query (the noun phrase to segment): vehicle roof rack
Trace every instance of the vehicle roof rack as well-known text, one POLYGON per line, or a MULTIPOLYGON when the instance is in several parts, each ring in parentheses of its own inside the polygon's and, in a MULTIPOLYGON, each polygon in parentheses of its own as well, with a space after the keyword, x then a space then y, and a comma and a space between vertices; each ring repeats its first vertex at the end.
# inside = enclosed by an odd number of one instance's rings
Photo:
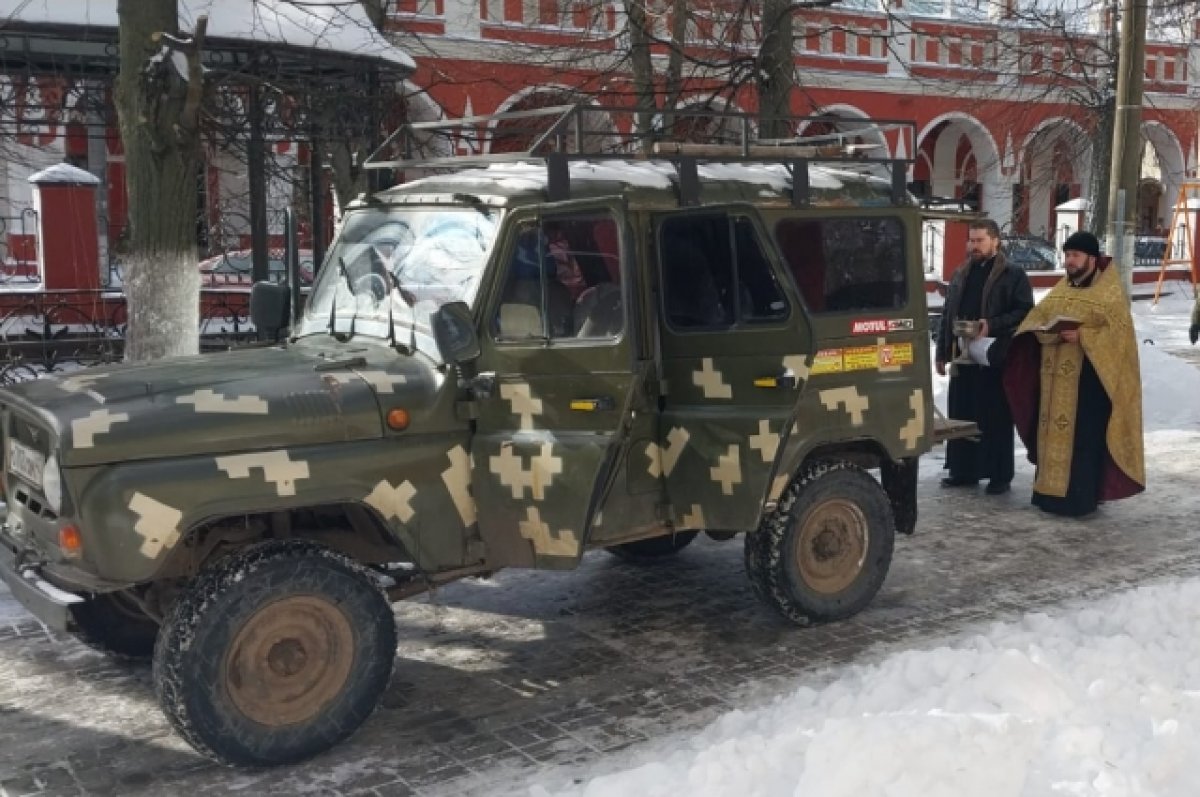
POLYGON ((691 108, 653 114, 652 130, 643 132, 636 122, 638 109, 580 103, 521 111, 424 122, 410 122, 398 127, 363 163, 365 169, 461 170, 503 163, 545 161, 550 201, 570 199, 570 163, 577 162, 652 160, 671 163, 676 171, 680 205, 697 205, 700 201, 699 163, 784 165, 792 176, 791 202, 798 207, 810 205, 809 165, 819 163, 867 173, 885 170, 890 175, 892 204, 908 204, 906 175, 913 157, 897 158, 879 152, 886 133, 900 129, 901 140, 915 142, 916 127, 912 120, 857 120, 828 115, 786 118, 793 130, 813 123, 836 128, 822 133, 782 139, 758 139, 756 118, 747 112, 691 108), (444 155, 466 149, 466 154, 444 155), (518 144, 529 141, 523 150, 518 144))

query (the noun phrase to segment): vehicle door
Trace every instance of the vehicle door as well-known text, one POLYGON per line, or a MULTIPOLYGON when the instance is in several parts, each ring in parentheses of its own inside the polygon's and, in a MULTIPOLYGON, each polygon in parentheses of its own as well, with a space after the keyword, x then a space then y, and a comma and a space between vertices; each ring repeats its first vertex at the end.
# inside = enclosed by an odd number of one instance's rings
POLYGON ((629 439, 627 420, 635 386, 635 302, 629 279, 625 213, 621 201, 566 204, 538 213, 514 214, 501 247, 496 276, 482 316, 481 351, 475 379, 477 416, 472 446, 474 491, 479 509, 479 523, 490 560, 501 566, 574 567, 629 439))
POLYGON ((764 503, 776 499, 788 480, 786 474, 775 474, 814 351, 809 323, 753 208, 661 215, 655 223, 659 282, 660 358, 663 384, 656 455, 677 529, 750 530, 757 526, 764 503))

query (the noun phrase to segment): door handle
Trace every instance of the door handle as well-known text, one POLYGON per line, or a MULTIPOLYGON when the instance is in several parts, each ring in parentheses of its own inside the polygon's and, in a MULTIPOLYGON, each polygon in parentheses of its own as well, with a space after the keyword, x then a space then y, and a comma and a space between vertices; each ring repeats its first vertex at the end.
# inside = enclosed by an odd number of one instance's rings
POLYGON ((571 410, 583 412, 610 411, 615 409, 615 403, 611 397, 605 396, 593 398, 584 398, 572 399, 569 406, 571 410))
POLYGON ((754 380, 754 386, 759 388, 770 389, 792 389, 796 387, 797 382, 794 376, 787 374, 780 375, 759 377, 754 380))

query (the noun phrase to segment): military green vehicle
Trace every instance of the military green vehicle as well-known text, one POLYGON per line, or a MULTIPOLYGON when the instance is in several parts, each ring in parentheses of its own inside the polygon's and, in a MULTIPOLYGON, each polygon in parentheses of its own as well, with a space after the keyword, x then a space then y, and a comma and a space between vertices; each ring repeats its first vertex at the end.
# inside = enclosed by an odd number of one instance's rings
MULTIPOLYGON (((199 357, 99 368, 0 390, 8 515, 0 534, 0 573, 16 597, 49 627, 71 631, 117 654, 153 657, 154 682, 164 713, 194 748, 227 764, 268 765, 302 760, 349 736, 371 713, 392 672, 397 636, 389 602, 505 567, 571 569, 593 548, 636 560, 674 555, 703 532, 719 540, 745 534, 745 568, 755 592, 780 615, 800 625, 848 618, 868 605, 887 575, 896 533, 915 529, 917 459, 950 429, 935 430, 918 210, 904 190, 904 163, 815 142, 756 143, 747 132, 734 146, 661 142, 647 158, 590 153, 562 133, 579 118, 568 109, 534 150, 505 157, 377 162, 384 167, 447 169, 365 198, 348 210, 302 314, 288 323, 286 287, 256 285, 252 308, 259 329, 290 325, 285 343, 199 357)), ((403 135, 428 138, 432 131, 412 125, 403 135)))

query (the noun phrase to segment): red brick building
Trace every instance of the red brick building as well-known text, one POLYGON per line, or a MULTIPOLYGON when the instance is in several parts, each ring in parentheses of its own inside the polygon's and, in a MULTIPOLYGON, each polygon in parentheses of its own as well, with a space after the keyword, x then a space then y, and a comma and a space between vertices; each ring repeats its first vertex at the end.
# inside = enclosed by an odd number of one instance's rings
MULTIPOLYGON (((960 0, 889 0, 886 12, 876 3, 848 0, 833 7, 801 11, 795 21, 795 60, 801 84, 792 101, 796 115, 830 114, 851 128, 855 119, 912 119, 916 124, 916 141, 903 140, 896 131, 879 141, 893 157, 916 156, 910 182, 918 193, 971 200, 1008 230, 1056 239, 1056 205, 1086 193, 1092 171, 1090 150, 1096 111, 1075 99, 1097 77, 1087 74, 1092 58, 1079 50, 1106 42, 1106 15, 1069 21, 1057 33, 1014 8, 993 18, 975 9, 1000 5, 960 0)), ((603 70, 627 46, 621 4, 535 0, 400 0, 392 21, 399 43, 413 55, 419 67, 410 82, 422 93, 411 100, 411 117, 487 114, 548 104, 582 92, 606 102, 630 103, 631 77, 625 69, 603 70)), ((1196 98, 1200 95, 1200 38, 1173 33, 1152 20, 1146 63, 1146 101, 1143 130, 1147 146, 1138 214, 1140 231, 1149 233, 1169 222, 1180 182, 1195 172, 1197 144, 1196 98)), ((689 29, 689 49, 725 53, 752 52, 756 20, 723 18, 719 8, 692 2, 696 17, 689 29)), ((648 3, 657 38, 670 40, 669 3, 648 3)), ((710 100, 713 80, 695 80, 681 103, 710 100)), ((743 110, 754 111, 753 89, 734 90, 726 101, 743 110)), ((656 45, 656 60, 665 60, 666 46, 656 45)))
MULTIPOLYGON (((1090 73, 1088 49, 1106 42, 1106 15, 1084 15, 1061 24, 1036 24, 1018 8, 1051 0, 845 0, 833 7, 801 11, 795 19, 795 61, 800 82, 791 102, 795 115, 826 115, 827 120, 797 133, 852 129, 860 119, 903 119, 915 122, 915 139, 896 129, 873 141, 890 156, 914 159, 909 182, 918 194, 968 200, 1008 230, 1054 240, 1061 236, 1055 206, 1085 194, 1092 178, 1091 147, 1096 125, 1096 108, 1078 96, 1102 90, 1103 75, 1090 73)), ((630 45, 621 3, 579 0, 396 0, 387 30, 391 37, 418 65, 396 100, 410 120, 481 115, 590 98, 598 104, 632 105, 634 88, 626 57, 630 45)), ((0 90, 12 115, 0 154, 0 218, 5 219, 5 260, 22 259, 30 248, 32 192, 27 176, 64 159, 102 177, 103 246, 114 244, 124 228, 123 156, 108 114, 83 100, 84 95, 47 76, 0 75, 0 90)), ((1152 25, 1146 63, 1146 101, 1143 130, 1147 145, 1138 200, 1139 230, 1152 233, 1170 222, 1179 185, 1197 167, 1197 99, 1200 95, 1200 25, 1193 19, 1189 27, 1152 25)), ((752 63, 760 33, 756 17, 730 15, 732 0, 692 2, 686 38, 688 53, 710 60, 738 59, 752 63)), ((229 154, 213 149, 199 191, 210 218, 221 224, 212 246, 245 246, 245 167, 229 154)), ((267 197, 273 211, 297 202, 296 186, 310 183, 306 177, 287 178, 308 168, 307 144, 275 133, 268 143, 273 166, 267 197)), ((680 105, 756 110, 752 81, 731 90, 711 73, 686 80, 680 105)), ((660 72, 666 62, 672 24, 666 0, 647 0, 655 43, 651 58, 660 72)), ((455 141, 452 148, 466 152, 480 146, 482 136, 455 141)), ((277 236, 277 215, 272 215, 271 236, 277 236)))

